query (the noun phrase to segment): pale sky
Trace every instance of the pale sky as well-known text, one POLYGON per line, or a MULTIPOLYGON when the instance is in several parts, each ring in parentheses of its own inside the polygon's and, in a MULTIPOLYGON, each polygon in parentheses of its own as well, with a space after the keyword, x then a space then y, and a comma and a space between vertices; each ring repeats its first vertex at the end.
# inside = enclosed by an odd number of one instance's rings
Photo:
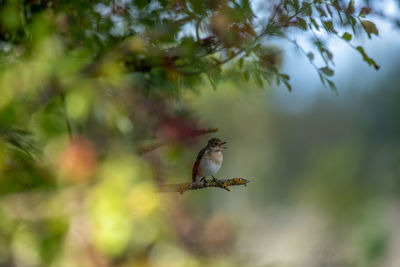
MULTIPOLYGON (((276 105, 283 108, 286 112, 305 112, 317 97, 324 95, 334 98, 338 101, 346 95, 349 88, 353 91, 365 92, 369 90, 369 86, 382 79, 392 70, 394 65, 400 60, 400 29, 389 23, 378 18, 371 17, 370 20, 375 22, 379 31, 379 36, 372 35, 372 39, 368 39, 365 33, 352 40, 352 44, 357 45, 362 45, 368 55, 374 59, 381 68, 377 71, 362 60, 361 55, 356 51, 348 46, 345 41, 332 37, 328 43, 328 47, 334 55, 335 67, 334 66, 335 74, 333 78, 337 86, 339 93, 339 97, 327 88, 323 87, 316 72, 310 64, 307 58, 295 49, 292 44, 280 42, 285 51, 285 63, 282 71, 290 75, 293 90, 290 94, 284 86, 276 90, 276 105)), ((388 0, 386 5, 382 5, 390 16, 398 13, 398 9, 393 0, 388 0)), ((303 47, 307 50, 312 48, 307 42, 308 37, 303 35, 297 35, 296 38, 303 47)), ((324 67, 321 63, 320 67, 324 67)))

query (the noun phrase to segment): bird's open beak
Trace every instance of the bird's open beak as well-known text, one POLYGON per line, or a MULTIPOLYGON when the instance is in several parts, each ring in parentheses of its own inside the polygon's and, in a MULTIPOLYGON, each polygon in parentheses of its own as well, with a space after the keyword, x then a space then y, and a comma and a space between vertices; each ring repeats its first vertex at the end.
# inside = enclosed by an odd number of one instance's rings
POLYGON ((222 142, 221 145, 223 149, 226 149, 228 147, 222 146, 228 142, 222 142))

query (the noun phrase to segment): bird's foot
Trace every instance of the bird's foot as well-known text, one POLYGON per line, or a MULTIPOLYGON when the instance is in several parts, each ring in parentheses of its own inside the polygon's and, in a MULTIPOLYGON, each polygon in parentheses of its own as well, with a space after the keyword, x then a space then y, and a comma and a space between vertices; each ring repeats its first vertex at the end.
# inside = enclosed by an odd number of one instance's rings
POLYGON ((212 175, 213 180, 212 178, 212 182, 217 182, 217 179, 213 176, 212 175))

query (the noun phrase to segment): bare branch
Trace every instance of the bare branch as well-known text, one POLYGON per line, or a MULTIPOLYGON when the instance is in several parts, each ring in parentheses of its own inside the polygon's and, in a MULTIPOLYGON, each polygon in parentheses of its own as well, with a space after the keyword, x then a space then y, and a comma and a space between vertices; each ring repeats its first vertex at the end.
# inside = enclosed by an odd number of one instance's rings
POLYGON ((199 182, 189 182, 178 184, 176 184, 158 185, 158 191, 161 192, 178 192, 182 194, 186 191, 199 189, 209 187, 217 187, 222 188, 228 191, 230 191, 229 186, 233 186, 242 185, 247 186, 247 185, 250 181, 246 179, 242 178, 233 178, 231 179, 216 179, 216 181, 210 180, 211 181, 199 182))

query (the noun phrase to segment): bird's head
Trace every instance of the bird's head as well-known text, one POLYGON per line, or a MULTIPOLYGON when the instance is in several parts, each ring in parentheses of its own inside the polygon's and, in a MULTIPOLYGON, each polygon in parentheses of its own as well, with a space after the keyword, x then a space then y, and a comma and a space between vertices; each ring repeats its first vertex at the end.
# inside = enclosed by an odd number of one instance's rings
POLYGON ((211 138, 208 142, 208 146, 211 150, 216 151, 222 151, 222 150, 227 148, 223 146, 228 142, 224 142, 217 138, 211 138))

